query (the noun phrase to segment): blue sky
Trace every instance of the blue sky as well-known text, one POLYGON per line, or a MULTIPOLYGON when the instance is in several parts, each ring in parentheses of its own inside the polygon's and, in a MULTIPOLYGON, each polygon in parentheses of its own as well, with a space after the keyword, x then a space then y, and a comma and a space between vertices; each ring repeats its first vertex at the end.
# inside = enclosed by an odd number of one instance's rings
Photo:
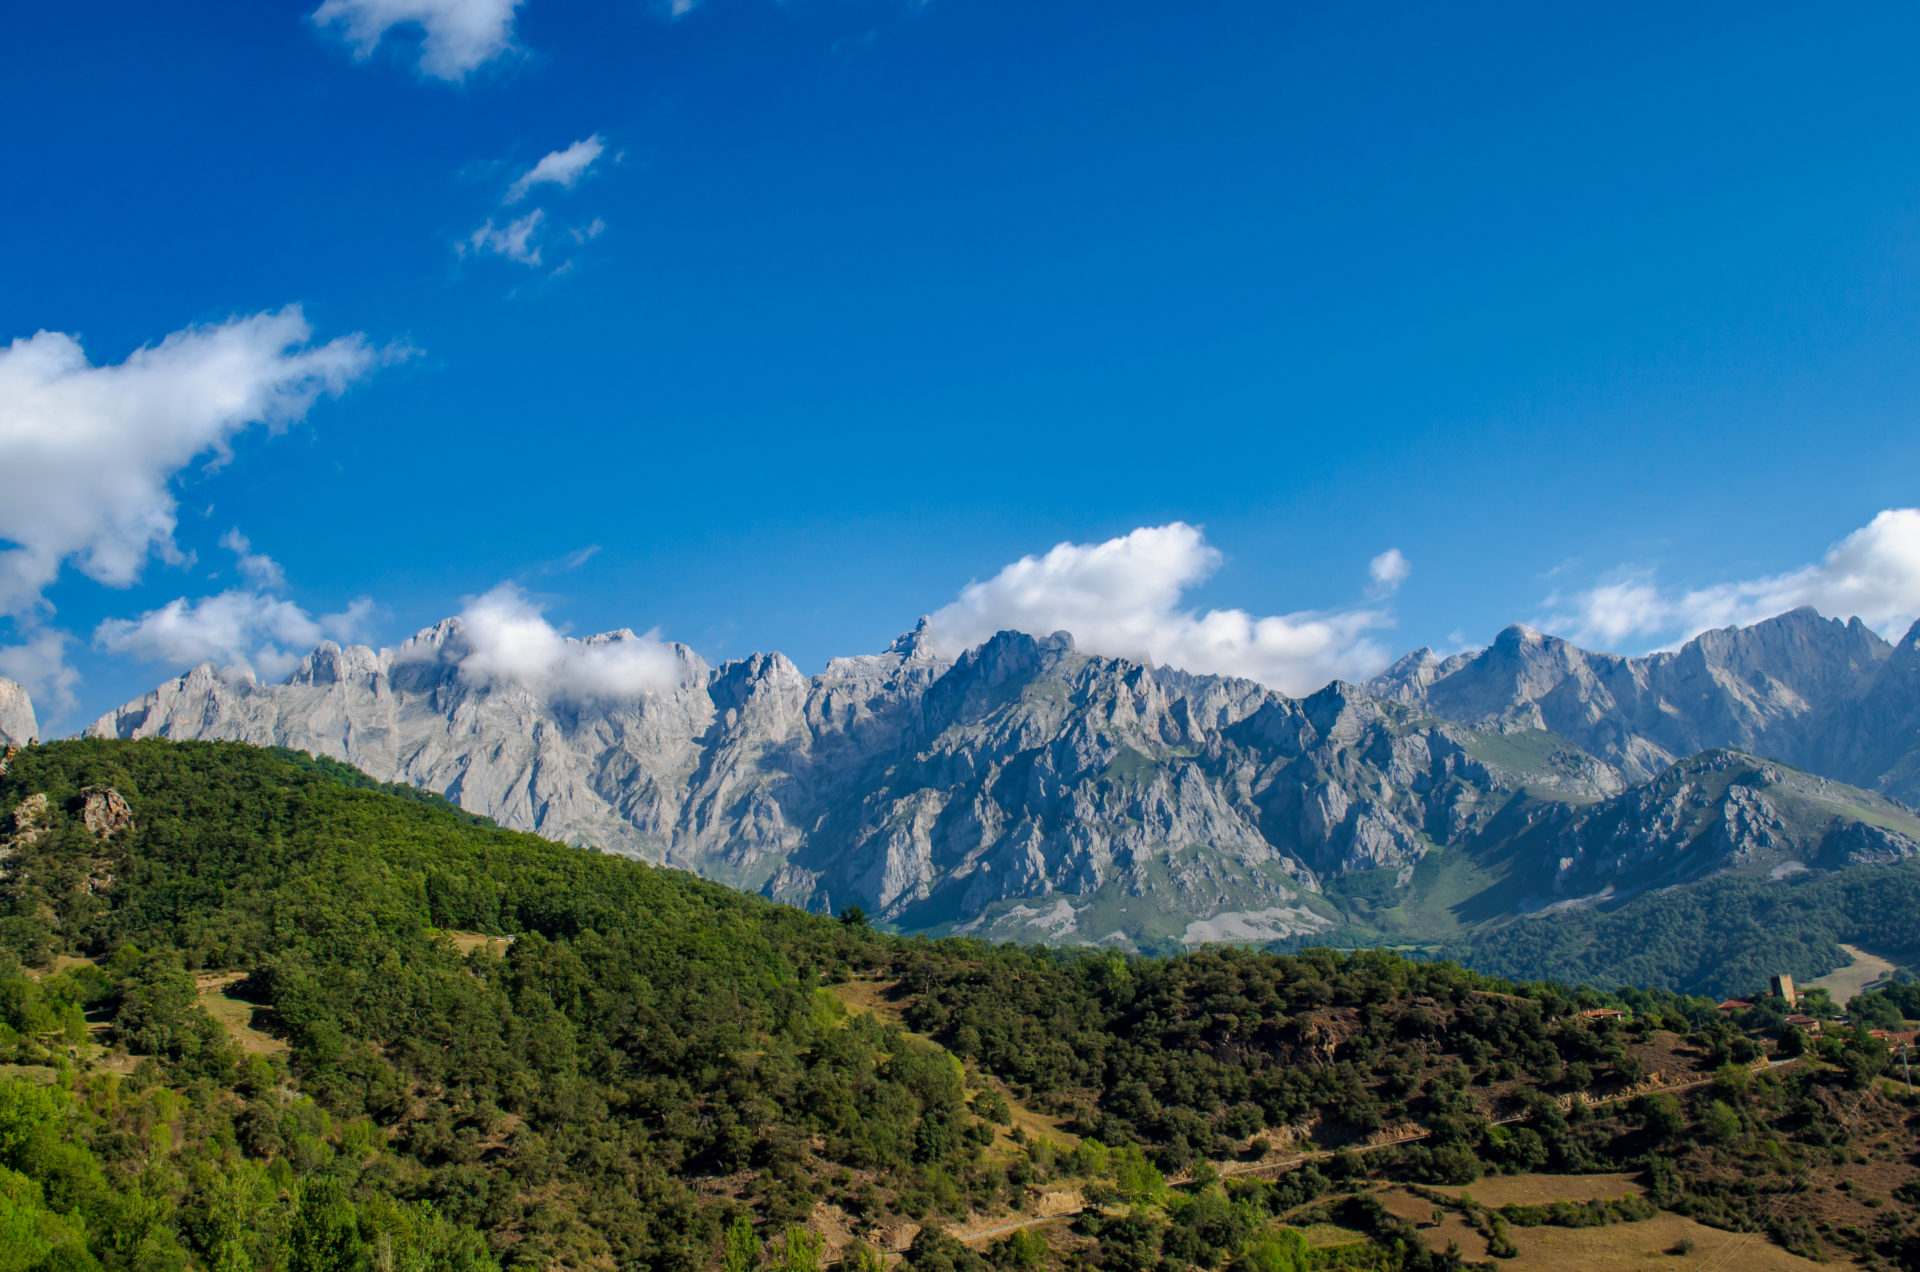
POLYGON ((0 545, 16 568, 0 607, 0 669, 31 684, 44 715, 71 729, 203 655, 269 672, 316 630, 390 643, 489 594, 572 632, 654 628, 715 660, 777 647, 810 670, 941 611, 956 642, 991 624, 1071 624, 1108 648, 1301 686, 1416 646, 1477 643, 1522 620, 1629 653, 1800 600, 1899 629, 1920 609, 1920 518, 1880 514, 1919 503, 1920 118, 1911 92, 1920 16, 1900 6, 1481 7, 708 0, 682 13, 636 0, 332 0, 329 25, 307 4, 24 6, 0 49, 0 101, 15 124, 0 223, 0 350, 0 389, 0 545), (596 158, 511 197, 537 163, 586 141, 596 158), (415 13, 447 25, 424 53, 415 13))

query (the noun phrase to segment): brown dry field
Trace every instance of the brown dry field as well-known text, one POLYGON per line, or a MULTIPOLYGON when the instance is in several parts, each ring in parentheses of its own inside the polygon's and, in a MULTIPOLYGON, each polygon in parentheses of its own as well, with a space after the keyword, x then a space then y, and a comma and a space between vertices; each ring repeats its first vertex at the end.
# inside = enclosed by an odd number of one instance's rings
POLYGON ((1509 1234, 1519 1251, 1518 1256, 1501 1264, 1517 1272, 1612 1272, 1616 1269, 1679 1268, 1723 1268, 1727 1272, 1804 1272, 1834 1265, 1815 1263, 1776 1246, 1763 1235, 1724 1232, 1671 1213, 1663 1212, 1644 1222, 1579 1229, 1547 1227, 1524 1229, 1509 1227, 1509 1234), (1686 1240, 1694 1246, 1688 1255, 1669 1253, 1686 1240))
POLYGON ((1536 1174, 1519 1176, 1487 1176, 1470 1186, 1438 1186, 1433 1190, 1457 1198, 1464 1194, 1481 1206, 1532 1205, 1560 1201, 1579 1202, 1620 1199, 1641 1194, 1643 1190, 1633 1176, 1622 1174, 1574 1175, 1536 1174))
POLYGON ((1895 964, 1855 946, 1841 944, 1840 948, 1847 952, 1853 959, 1852 963, 1822 977, 1807 981, 1801 989, 1825 988, 1835 1003, 1843 1007, 1871 985, 1891 975, 1895 964))
MULTIPOLYGON (((1788 1272, 1823 1267, 1776 1246, 1764 1236, 1725 1232, 1663 1211, 1649 1220, 1587 1228, 1509 1226, 1508 1233, 1519 1252, 1515 1258, 1500 1260, 1498 1266, 1517 1272, 1612 1272, 1626 1269, 1723 1267, 1729 1272, 1788 1272), (1685 1242, 1692 1242, 1690 1253, 1672 1253, 1685 1242)), ((1642 1192, 1631 1176, 1619 1175, 1492 1176, 1468 1187, 1434 1189, 1453 1197, 1468 1193, 1476 1203, 1489 1206, 1614 1199, 1642 1192)), ((1451 1241, 1469 1262, 1489 1259, 1486 1240, 1450 1209, 1438 1227, 1430 1226, 1434 1203, 1391 1186, 1375 1194, 1392 1215, 1415 1222, 1430 1248, 1443 1251, 1451 1241)))
POLYGON ((1437 1207, 1433 1202, 1396 1188, 1389 1187, 1374 1194, 1388 1213, 1399 1219, 1415 1224, 1421 1237, 1431 1249, 1443 1251, 1451 1244, 1456 1246, 1463 1258, 1471 1262, 1482 1262, 1491 1258, 1486 1239, 1475 1229, 1466 1224, 1458 1211, 1437 1207), (1442 1209, 1442 1221, 1437 1227, 1432 1225, 1431 1216, 1436 1209, 1442 1209))

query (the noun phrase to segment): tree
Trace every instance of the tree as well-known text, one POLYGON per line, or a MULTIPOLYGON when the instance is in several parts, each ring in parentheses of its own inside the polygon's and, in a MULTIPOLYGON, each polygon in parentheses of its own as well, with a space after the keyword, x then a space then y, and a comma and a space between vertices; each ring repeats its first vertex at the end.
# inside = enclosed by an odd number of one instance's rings
POLYGON ((760 1244, 754 1233, 752 1222, 745 1214, 736 1217, 724 1234, 722 1261, 723 1272, 753 1272, 759 1265, 760 1244))
POLYGON ((1153 1200, 1166 1190, 1164 1176, 1146 1159, 1139 1146, 1130 1144, 1113 1153, 1113 1168, 1115 1184, 1122 1197, 1129 1202, 1141 1202, 1153 1200))
POLYGON ((1257 1272, 1306 1272, 1312 1265, 1311 1249, 1299 1231, 1292 1228, 1282 1228, 1253 1242, 1247 1250, 1247 1260, 1257 1272))
POLYGON ((1702 1130, 1712 1140, 1723 1143, 1731 1140, 1739 1134, 1741 1129, 1741 1120, 1737 1111, 1723 1101, 1715 1100, 1710 1102, 1701 1119, 1702 1130))
POLYGON ((1685 1129, 1685 1118, 1678 1101, 1669 1094, 1651 1094, 1636 1098, 1631 1105, 1631 1112, 1638 1117, 1644 1130, 1654 1142, 1664 1144, 1678 1137, 1685 1129))
POLYGON ((915 1272, 978 1272, 984 1261, 937 1224, 930 1223, 922 1227, 910 1244, 905 1256, 906 1265, 915 1272))
POLYGON ((312 1177, 298 1187, 295 1214, 291 1230, 289 1272, 356 1272, 360 1261, 361 1247, 354 1207, 340 1179, 329 1175, 312 1177))
POLYGON ((798 1226, 791 1226, 786 1229, 779 1272, 821 1272, 824 1257, 825 1241, 823 1235, 813 1230, 798 1226))

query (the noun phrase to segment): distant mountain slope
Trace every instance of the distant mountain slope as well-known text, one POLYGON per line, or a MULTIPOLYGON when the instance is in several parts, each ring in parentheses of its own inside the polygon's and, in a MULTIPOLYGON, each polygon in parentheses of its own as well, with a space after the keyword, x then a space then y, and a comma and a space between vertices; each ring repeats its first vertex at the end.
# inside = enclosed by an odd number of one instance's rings
POLYGON ((1366 686, 1375 695, 1476 727, 1544 729, 1568 738, 1635 781, 1645 781, 1680 758, 1715 748, 1734 748, 1777 759, 1911 802, 1920 797, 1920 623, 1897 645, 1888 644, 1857 619, 1843 624, 1804 607, 1751 626, 1706 632, 1676 650, 1640 658, 1594 653, 1522 626, 1508 627, 1485 651, 1441 660, 1425 649, 1409 655, 1366 686))
POLYGON ((1865 791, 1735 751, 1709 751, 1677 763, 1654 780, 1577 814, 1551 841, 1540 877, 1551 878, 1554 894, 1567 897, 1623 896, 1651 887, 1664 887, 1726 872, 1775 879, 1803 870, 1886 864, 1920 856, 1920 819, 1907 809, 1865 791))
POLYGON ((1699 881, 1690 886, 1648 891, 1621 905, 1569 910, 1492 927, 1453 952, 1487 974, 1524 973, 1572 984, 1641 985, 1715 997, 1752 993, 1766 985, 1768 975, 1785 970, 1805 980, 1849 964, 1840 942, 1858 945, 1901 964, 1920 965, 1920 939, 1912 919, 1920 910, 1920 860, 1834 872, 1800 872, 1778 880, 1731 873, 1699 881))

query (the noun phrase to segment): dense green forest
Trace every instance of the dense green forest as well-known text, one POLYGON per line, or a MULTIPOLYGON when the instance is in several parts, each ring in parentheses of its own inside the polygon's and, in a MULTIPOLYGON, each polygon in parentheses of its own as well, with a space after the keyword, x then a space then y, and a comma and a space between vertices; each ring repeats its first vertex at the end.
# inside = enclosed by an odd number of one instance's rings
MULTIPOLYGON (((1165 960, 886 936, 850 915, 808 915, 672 872, 511 832, 327 762, 236 745, 85 741, 23 749, 0 783, 0 1028, 0 1270, 656 1269, 879 1266, 886 1233, 912 1231, 904 1261, 918 1272, 1044 1266, 1252 1270, 1460 1267, 1367 1189, 1451 1187, 1501 1173, 1640 1170, 1660 1205, 1810 1250, 1822 1243, 1883 1265, 1907 1260, 1914 1197, 1876 1213, 1897 1223, 1852 1231, 1768 1207, 1772 1184, 1910 1116, 1877 1082, 1888 1051, 1861 1029, 1781 1042, 1816 1059, 1747 1077, 1770 1043, 1673 993, 1521 985, 1384 953, 1276 955, 1215 947, 1165 960), (1079 1215, 1048 1230, 1016 1228, 1048 1188, 1080 1199, 1079 1215), (108 789, 126 800, 130 825, 86 825, 108 789), (1676 1096, 1632 1097, 1655 1076, 1715 1082, 1676 1096), (984 1216, 1008 1231, 966 1244, 942 1231, 984 1216), (1231 1178, 1293 1151, 1301 1168, 1231 1178)), ((1541 1224, 1631 1221, 1623 1205, 1531 1216, 1541 1224)), ((1467 1208, 1489 1246, 1530 1214, 1467 1208)), ((1883 1015, 1918 1006, 1890 993, 1883 1015)))
POLYGON ((1731 875, 1633 899, 1616 907, 1556 913, 1548 918, 1515 921, 1482 935, 1458 954, 1489 973, 1540 976, 1571 983, 1636 984, 1716 997, 1747 992, 1766 984, 1769 974, 1784 971, 1806 980, 1850 962, 1840 943, 1856 944, 1899 962, 1920 962, 1920 860, 1882 866, 1861 866, 1830 874, 1804 873, 1776 881, 1731 875))

